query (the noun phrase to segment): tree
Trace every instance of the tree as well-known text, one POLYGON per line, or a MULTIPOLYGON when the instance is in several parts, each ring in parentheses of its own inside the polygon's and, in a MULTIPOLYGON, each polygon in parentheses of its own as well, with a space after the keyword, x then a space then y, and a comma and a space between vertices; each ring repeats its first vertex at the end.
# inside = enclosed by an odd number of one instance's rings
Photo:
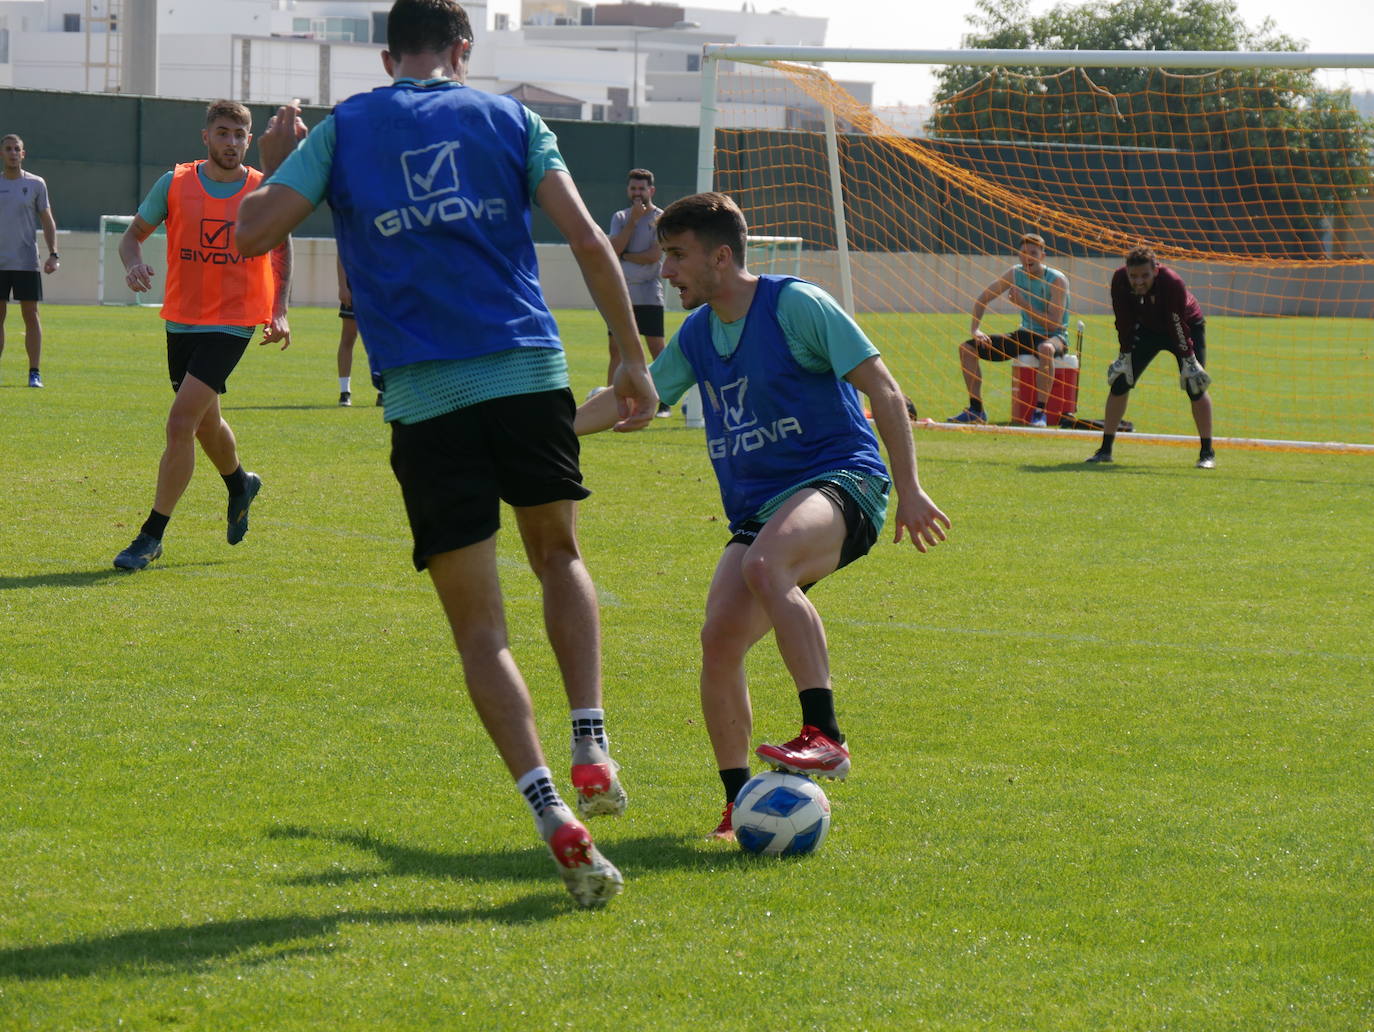
MULTIPOLYGON (((1166 71, 1131 68, 1047 70, 1031 66, 993 70, 968 66, 948 66, 938 75, 940 98, 927 129, 933 138, 1086 144, 1117 148, 1178 149, 1224 153, 1226 162, 1250 175, 1259 200, 1277 202, 1310 221, 1337 212, 1354 197, 1368 192, 1371 181, 1371 126, 1352 110, 1348 92, 1322 90, 1310 70, 1270 69, 1166 71)), ((1030 15, 1028 0, 978 0, 963 47, 973 49, 1299 51, 1304 44, 1280 32, 1269 18, 1253 30, 1239 17, 1235 0, 1127 0, 1101 5, 1060 3, 1040 17, 1030 15)))

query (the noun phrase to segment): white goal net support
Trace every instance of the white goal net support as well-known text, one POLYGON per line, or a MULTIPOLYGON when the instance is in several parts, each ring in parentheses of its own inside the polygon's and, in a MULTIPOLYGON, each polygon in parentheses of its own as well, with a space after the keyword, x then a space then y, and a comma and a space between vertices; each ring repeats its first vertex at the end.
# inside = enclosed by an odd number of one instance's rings
MULTIPOLYGON (((1203 307, 1218 438, 1302 447, 1374 449, 1374 350, 1370 346, 1374 280, 1374 124, 1351 101, 1374 89, 1374 56, 1291 52, 909 51, 710 45, 704 49, 697 189, 730 193, 749 220, 751 270, 796 273, 825 287, 859 320, 923 415, 942 421, 968 404, 957 348, 970 334, 970 311, 980 291, 1016 264, 1020 234, 1036 231, 1048 240, 1046 263, 1065 272, 1071 285, 1070 337, 1082 340, 1082 371, 1072 404, 1079 419, 1101 419, 1107 390, 1104 371, 1118 351, 1108 285, 1128 250, 1144 244, 1181 275, 1203 307), (861 78, 852 66, 906 62, 955 68, 961 84, 920 119, 883 119, 819 66, 861 78), (753 243, 781 238, 786 248, 753 243)), ((1127 414, 1141 434, 1192 437, 1196 432, 1168 354, 1143 375, 1127 414)), ((984 362, 982 398, 994 423, 1020 423, 1014 364, 984 362)), ((1020 316, 1004 295, 981 320, 986 332, 1009 332, 1020 316)))
POLYGON ((97 266, 97 300, 100 305, 157 307, 162 304, 165 275, 165 228, 161 225, 143 244, 144 261, 155 269, 151 290, 138 295, 127 286, 123 264, 118 252, 121 237, 132 223, 134 215, 101 215, 99 222, 99 246, 97 266))

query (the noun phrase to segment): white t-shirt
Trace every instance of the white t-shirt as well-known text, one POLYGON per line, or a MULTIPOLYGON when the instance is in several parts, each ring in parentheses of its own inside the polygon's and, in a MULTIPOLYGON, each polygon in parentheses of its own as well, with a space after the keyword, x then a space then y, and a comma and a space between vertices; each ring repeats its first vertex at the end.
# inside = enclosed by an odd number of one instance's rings
POLYGON ((40 215, 50 207, 45 180, 22 169, 19 178, 10 179, 0 173, 0 269, 8 271, 38 271, 40 267, 36 237, 40 224, 40 215))

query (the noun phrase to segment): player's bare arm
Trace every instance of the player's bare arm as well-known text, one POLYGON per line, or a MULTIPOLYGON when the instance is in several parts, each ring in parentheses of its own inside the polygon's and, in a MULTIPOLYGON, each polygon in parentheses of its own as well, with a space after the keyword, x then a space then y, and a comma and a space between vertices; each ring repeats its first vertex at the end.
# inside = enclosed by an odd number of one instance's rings
POLYGON ((898 503, 894 521, 894 543, 900 543, 905 533, 909 533, 913 545, 922 553, 946 539, 945 530, 951 526, 949 519, 928 496, 919 483, 916 454, 904 395, 879 356, 872 356, 847 373, 845 379, 867 396, 877 431, 886 451, 898 503))
POLYGON ((617 430, 625 431, 643 428, 651 422, 657 409, 658 397, 650 376, 621 267, 606 235, 590 217, 571 177, 560 169, 545 173, 536 191, 535 200, 550 217, 571 248, 596 307, 610 329, 620 357, 612 389, 618 408, 617 430))
POLYGON ((60 261, 57 255, 56 230, 56 223, 50 207, 40 213, 40 225, 48 251, 48 256, 43 265, 44 274, 51 274, 56 271, 60 261))
POLYGON ((976 340, 985 341, 989 339, 986 333, 981 330, 981 321, 989 304, 998 297, 1005 293, 1013 287, 1012 273, 1009 271, 987 286, 980 294, 974 303, 971 314, 971 334, 976 340))
POLYGON ((152 281, 155 275, 155 270, 143 260, 142 244, 157 228, 136 214, 130 225, 121 237, 117 251, 126 270, 126 283, 134 292, 145 292, 151 289, 152 281))
POLYGON ((289 300, 293 261, 293 249, 290 236, 272 250, 270 257, 273 270, 274 288, 273 315, 269 323, 265 326, 263 339, 258 343, 263 344, 282 340, 281 350, 285 350, 291 343, 287 312, 289 305, 289 300))

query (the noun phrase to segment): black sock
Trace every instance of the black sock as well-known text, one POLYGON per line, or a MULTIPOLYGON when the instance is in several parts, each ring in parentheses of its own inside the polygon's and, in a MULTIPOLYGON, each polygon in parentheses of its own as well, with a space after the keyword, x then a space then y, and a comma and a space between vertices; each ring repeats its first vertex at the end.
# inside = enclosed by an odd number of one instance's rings
POLYGON ((36 375, 40 372, 38 367, 30 367, 29 371, 30 375, 36 375))
POLYGON ((972 411, 976 412, 980 412, 984 411, 981 398, 970 395, 969 400, 969 406, 972 411))
POLYGON ((1213 442, 1211 437, 1207 437, 1203 438, 1200 438, 1200 452, 1203 454, 1209 454, 1213 453, 1213 442))
POLYGON ((750 778, 750 772, 748 767, 722 769, 718 773, 723 785, 727 804, 733 803, 743 786, 750 778))
POLYGON ((154 510, 150 510, 150 514, 141 527, 140 532, 158 540, 164 537, 166 528, 170 519, 170 515, 163 515, 154 510))
POLYGON ((798 696, 802 710, 803 724, 813 726, 835 741, 842 744, 845 740, 838 728, 833 706, 833 690, 826 688, 803 689, 798 696))
POLYGON ((1034 408, 1035 413, 1041 413, 1045 410, 1047 403, 1047 399, 1041 399, 1039 398, 1035 401, 1034 408))
POLYGON ((1101 445, 1098 451, 1111 453, 1114 441, 1116 435, 1104 433, 1101 445))
POLYGON ((231 496, 238 495, 245 492, 247 483, 245 472, 241 464, 240 464, 233 473, 226 475, 221 475, 231 496))

